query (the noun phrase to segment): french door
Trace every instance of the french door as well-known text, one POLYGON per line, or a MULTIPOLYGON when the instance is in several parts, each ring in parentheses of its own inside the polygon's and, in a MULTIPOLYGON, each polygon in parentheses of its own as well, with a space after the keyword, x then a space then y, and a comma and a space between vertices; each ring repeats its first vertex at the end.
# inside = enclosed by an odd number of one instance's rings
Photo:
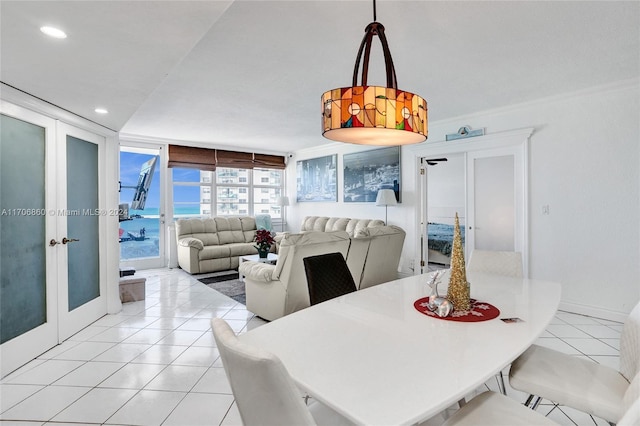
POLYGON ((163 197, 161 188, 165 179, 164 170, 160 165, 164 163, 164 154, 161 146, 140 145, 133 142, 123 142, 120 148, 120 209, 123 214, 119 224, 120 242, 120 266, 144 269, 163 267, 167 265, 165 236, 167 235, 163 197))
POLYGON ((106 269, 103 260, 106 249, 105 240, 100 235, 106 235, 106 216, 115 212, 109 212, 105 209, 104 188, 103 160, 105 153, 105 138, 100 136, 57 122, 58 186, 58 209, 66 209, 65 214, 57 214, 57 236, 62 239, 58 241, 58 294, 59 342, 63 341, 102 316, 106 314, 106 269))
POLYGON ((106 288, 103 239, 106 213, 101 169, 105 152, 104 138, 8 103, 2 102, 0 112, 0 362, 0 375, 5 375, 59 343, 106 313, 106 288))
MULTIPOLYGON (((453 211, 464 211, 464 220, 460 219, 460 226, 464 227, 465 245, 465 256, 467 260, 474 249, 502 251, 518 251, 522 253, 524 275, 528 275, 528 206, 527 161, 528 141, 533 129, 524 129, 450 142, 436 142, 416 151, 417 167, 422 170, 418 177, 417 186, 420 190, 421 197, 418 223, 422 237, 417 241, 416 253, 420 253, 421 272, 426 272, 425 263, 428 257, 428 237, 426 224, 430 221, 428 211, 451 217, 453 211), (427 159, 446 158, 460 158, 464 165, 441 181, 430 181, 426 172, 427 159), (435 207, 429 204, 428 192, 434 193, 434 185, 441 185, 437 192, 443 194, 435 207), (464 187, 464 191, 457 191, 457 187, 464 187)), ((445 168, 447 163, 441 162, 435 167, 445 168)))

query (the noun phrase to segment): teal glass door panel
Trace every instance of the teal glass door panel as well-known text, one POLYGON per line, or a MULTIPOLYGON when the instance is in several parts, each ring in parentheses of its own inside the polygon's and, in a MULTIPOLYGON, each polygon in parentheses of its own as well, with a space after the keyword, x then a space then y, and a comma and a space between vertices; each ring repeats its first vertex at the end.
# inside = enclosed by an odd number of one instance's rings
POLYGON ((45 323, 47 318, 46 301, 46 250, 48 249, 46 235, 45 172, 45 128, 4 115, 0 115, 0 343, 4 343, 29 331, 45 323))
POLYGON ((68 251, 68 309, 71 311, 100 296, 99 237, 100 209, 98 193, 99 189, 98 172, 98 145, 67 135, 66 145, 67 173, 67 237, 71 241, 66 244, 68 251))

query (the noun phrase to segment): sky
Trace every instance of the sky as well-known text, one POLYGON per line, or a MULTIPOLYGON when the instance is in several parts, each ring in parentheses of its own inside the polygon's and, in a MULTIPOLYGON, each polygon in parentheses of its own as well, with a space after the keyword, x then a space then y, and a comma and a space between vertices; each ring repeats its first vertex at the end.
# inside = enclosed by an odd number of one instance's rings
MULTIPOLYGON (((144 163, 153 157, 153 155, 147 154, 143 154, 120 151, 120 180, 122 186, 134 186, 137 184, 141 168, 144 163)), ((146 203, 145 208, 159 208, 160 202, 160 165, 158 161, 156 165, 146 203)), ((174 202, 192 202, 199 205, 200 193, 200 187, 179 187, 179 190, 175 190, 173 194, 174 202)), ((200 171, 195 169, 173 168, 173 182, 200 182, 200 171)), ((135 190, 127 188, 122 188, 120 195, 120 203, 126 203, 130 205, 132 203, 135 190)))
MULTIPOLYGON (((120 156, 120 180, 122 186, 133 186, 137 185, 138 179, 142 165, 154 156, 151 155, 126 152, 121 151, 120 156)), ((159 208, 160 182, 160 168, 157 163, 156 165, 146 203, 145 208, 159 208)), ((122 188, 120 195, 120 203, 126 203, 130 205, 132 203, 135 190, 127 188, 122 188)))

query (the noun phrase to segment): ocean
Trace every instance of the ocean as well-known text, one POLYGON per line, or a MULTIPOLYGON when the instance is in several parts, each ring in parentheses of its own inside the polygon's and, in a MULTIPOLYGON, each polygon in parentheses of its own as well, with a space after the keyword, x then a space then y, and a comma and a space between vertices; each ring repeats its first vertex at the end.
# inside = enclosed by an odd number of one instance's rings
MULTIPOLYGON (((125 241, 120 241, 120 256, 121 260, 128 260, 155 257, 159 256, 159 233, 160 228, 159 219, 159 208, 147 208, 144 210, 129 210, 130 220, 120 222, 120 238, 125 241), (138 237, 144 233, 144 240, 125 240, 132 237, 138 237), (137 215, 141 217, 133 217, 137 215)), ((174 218, 189 217, 201 217, 199 207, 176 207, 174 210, 174 218)), ((167 225, 171 222, 167 220, 167 225)))

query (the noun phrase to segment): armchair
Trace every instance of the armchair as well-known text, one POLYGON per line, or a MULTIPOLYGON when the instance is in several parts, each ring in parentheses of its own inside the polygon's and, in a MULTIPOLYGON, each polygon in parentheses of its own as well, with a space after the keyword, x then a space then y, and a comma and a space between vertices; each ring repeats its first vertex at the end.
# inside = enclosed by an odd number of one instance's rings
POLYGON ((245 278, 246 305, 248 310, 265 319, 271 321, 310 306, 309 293, 303 261, 305 257, 334 252, 339 252, 346 258, 350 243, 349 235, 344 230, 334 232, 308 232, 300 234, 288 234, 281 240, 278 255, 278 259, 275 265, 249 261, 240 264, 239 271, 245 278))

